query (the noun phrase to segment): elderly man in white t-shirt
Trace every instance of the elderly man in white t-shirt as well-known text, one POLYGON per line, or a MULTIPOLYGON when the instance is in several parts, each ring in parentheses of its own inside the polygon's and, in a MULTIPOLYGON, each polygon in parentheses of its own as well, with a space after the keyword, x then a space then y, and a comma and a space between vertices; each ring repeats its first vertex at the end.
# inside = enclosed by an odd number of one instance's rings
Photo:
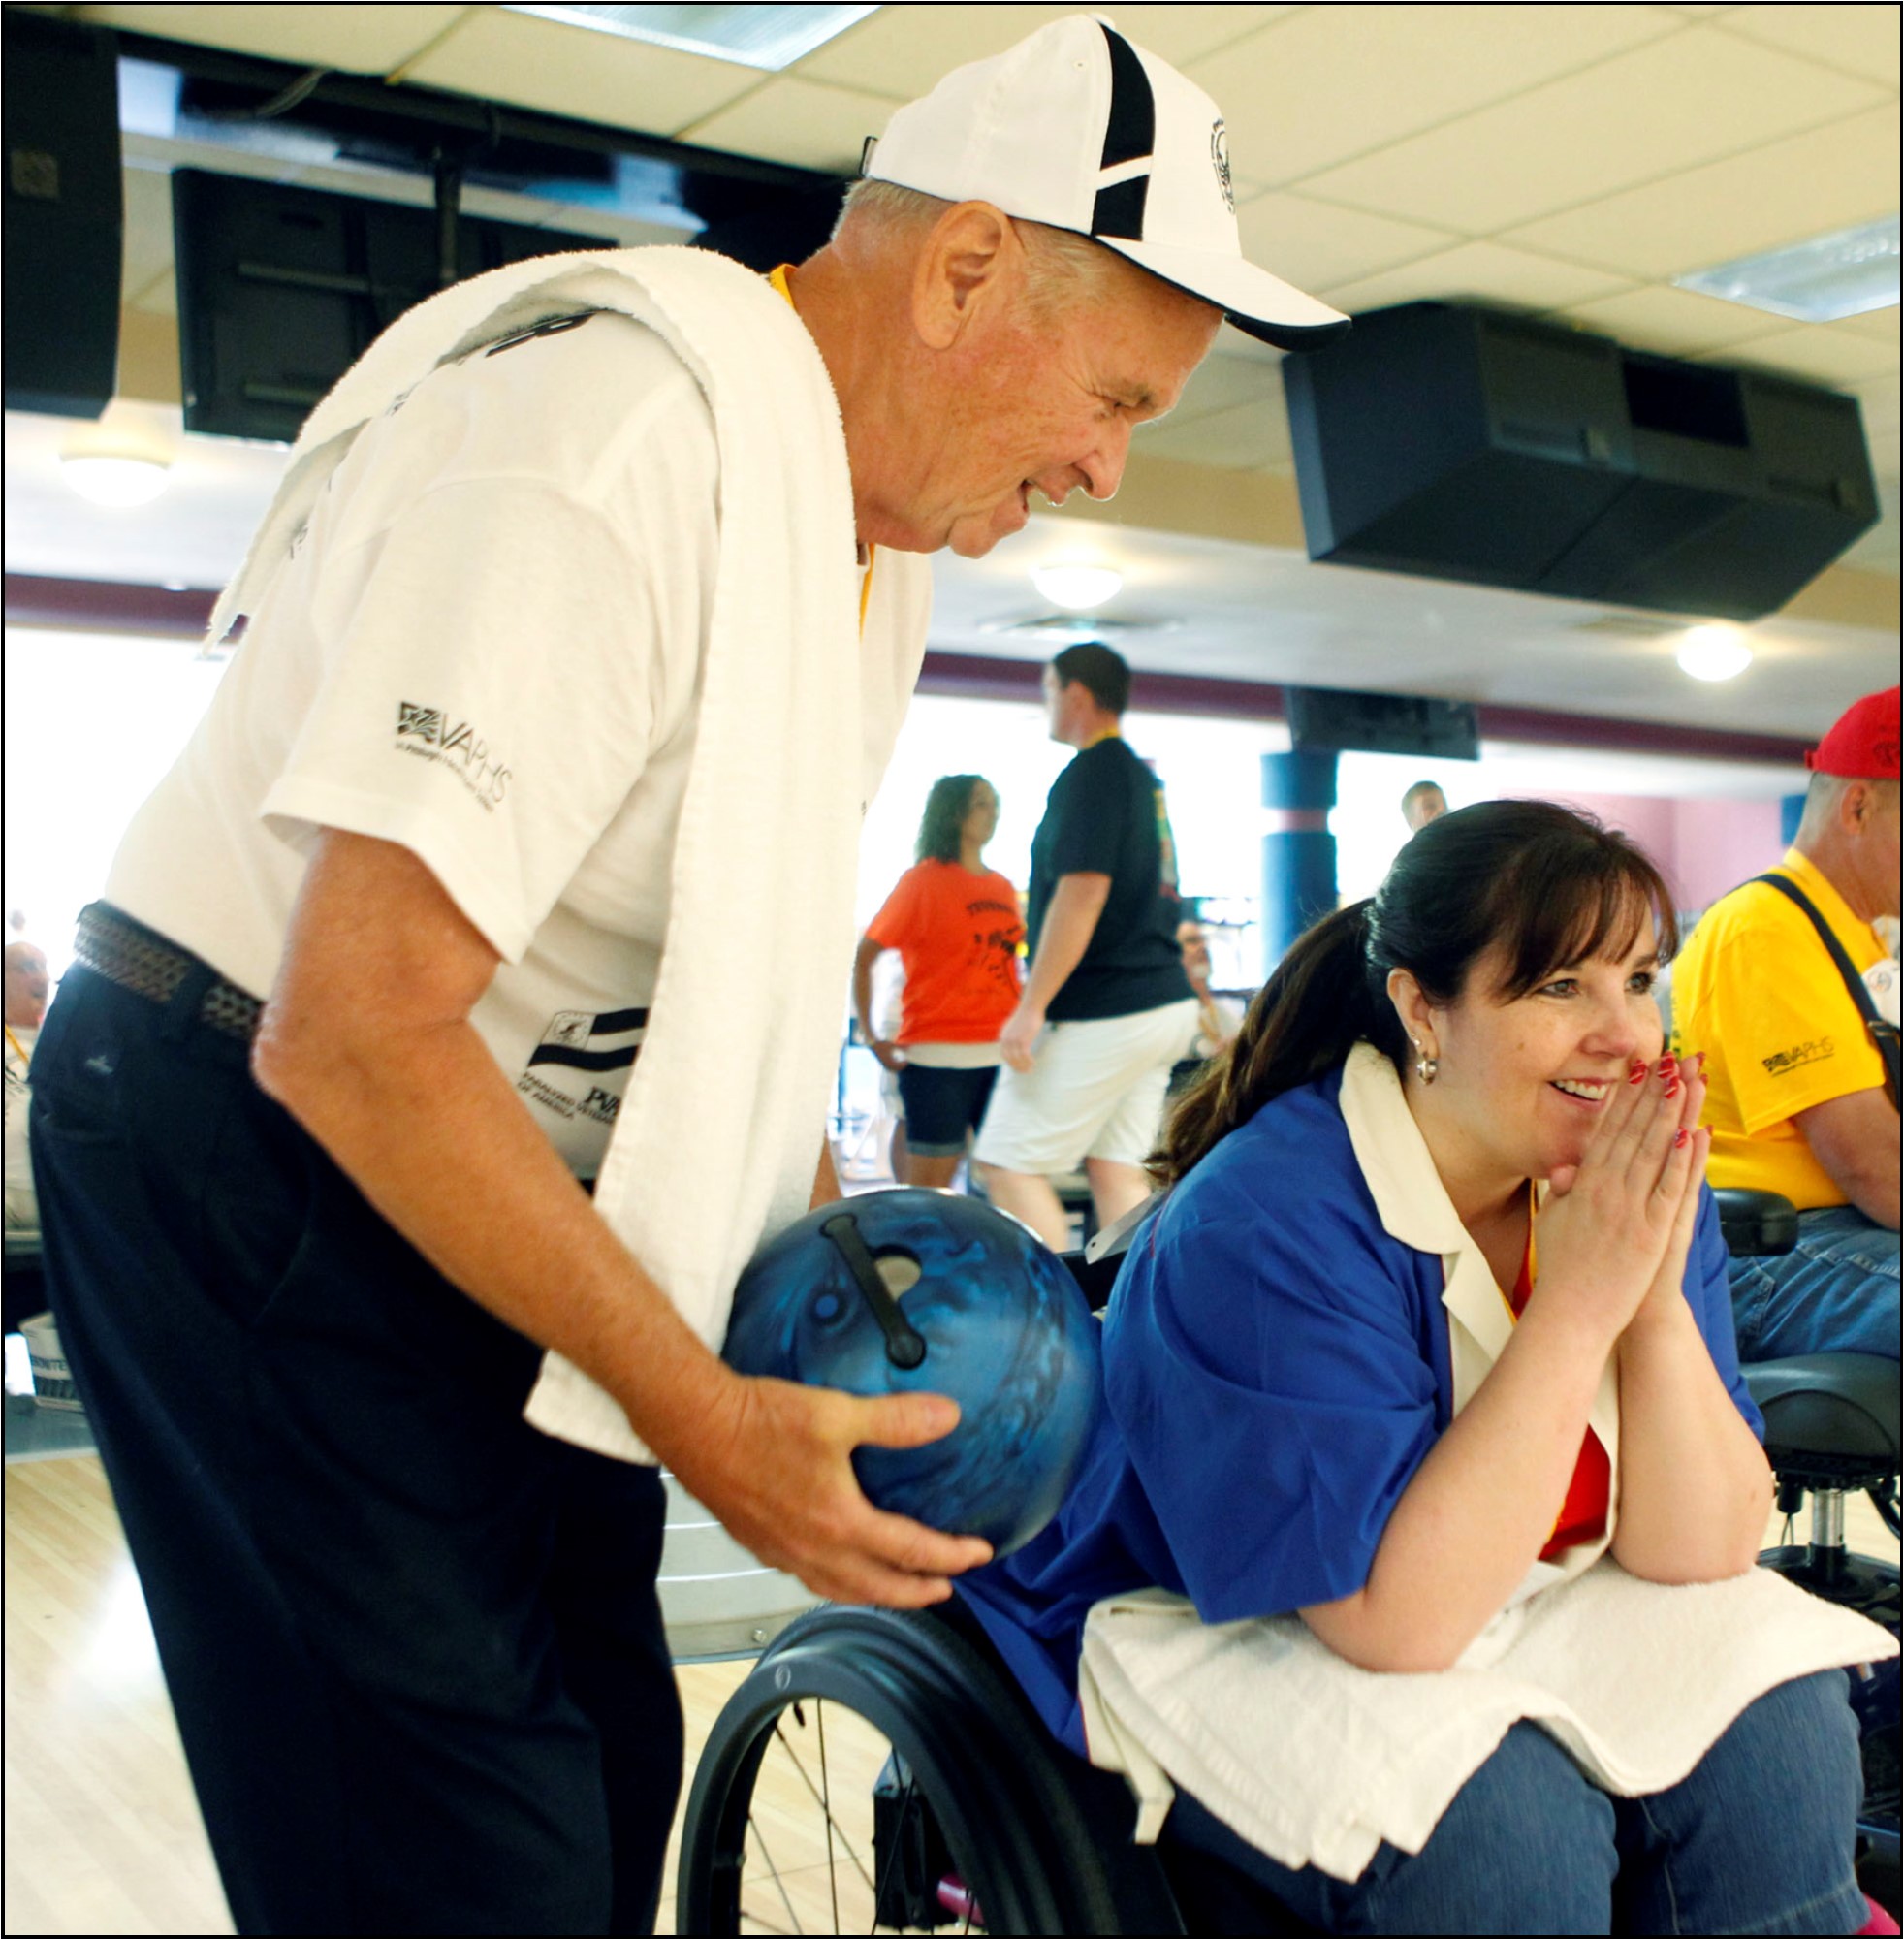
POLYGON ((766 1233, 834 1187, 821 1117, 851 943, 853 846, 923 653, 931 551, 977 557, 1027 523, 1031 497, 1115 492, 1133 427, 1171 408, 1224 316, 1286 348, 1320 343, 1346 321, 1241 258, 1220 114, 1205 95, 1091 16, 1068 16, 894 115, 827 249, 769 284, 715 257, 660 249, 520 265, 444 293, 395 325, 313 415, 219 624, 243 612, 249 630, 200 732, 130 830, 41 1043, 33 1133, 55 1305, 141 1573, 208 1831, 239 1929, 338 1933, 646 1931, 680 1776, 681 1723, 655 1601, 663 1461, 745 1543, 826 1596, 908 1606, 937 1601, 987 1547, 873 1509, 854 1482, 854 1447, 930 1442, 956 1420, 942 1397, 862 1399, 736 1377, 716 1356, 735 1273, 766 1233))

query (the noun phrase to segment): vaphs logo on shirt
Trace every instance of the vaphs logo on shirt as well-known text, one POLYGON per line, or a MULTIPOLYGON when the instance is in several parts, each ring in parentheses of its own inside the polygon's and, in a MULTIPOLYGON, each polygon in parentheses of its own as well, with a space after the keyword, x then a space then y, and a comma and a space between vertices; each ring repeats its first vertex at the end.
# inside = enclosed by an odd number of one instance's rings
POLYGON ((459 719, 442 709, 400 700, 397 711, 396 747, 398 752, 440 764, 459 779, 486 811, 492 811, 504 800, 512 773, 467 719, 459 719))

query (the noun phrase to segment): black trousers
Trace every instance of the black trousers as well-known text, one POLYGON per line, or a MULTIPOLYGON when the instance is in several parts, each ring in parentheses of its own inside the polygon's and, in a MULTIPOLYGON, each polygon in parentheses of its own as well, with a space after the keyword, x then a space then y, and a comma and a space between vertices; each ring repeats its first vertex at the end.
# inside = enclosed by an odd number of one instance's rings
POLYGON ((334 1935, 651 1932, 682 1757, 681 1713, 655 1591, 664 1515, 659 1475, 554 1442, 520 1419, 539 1352, 449 1285, 379 1218, 314 1142, 251 1081, 245 1045, 192 1020, 208 970, 164 1007, 77 968, 64 980, 37 1049, 31 1134, 50 1298, 139 1570, 196 1790, 234 1917, 240 1932, 334 1935))

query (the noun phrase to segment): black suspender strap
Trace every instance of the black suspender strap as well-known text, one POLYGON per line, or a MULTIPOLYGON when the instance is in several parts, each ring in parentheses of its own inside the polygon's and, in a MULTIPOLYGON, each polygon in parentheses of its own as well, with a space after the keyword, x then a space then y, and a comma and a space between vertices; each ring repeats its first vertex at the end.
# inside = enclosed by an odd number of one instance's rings
POLYGON ((1887 1092, 1894 1107, 1900 1102, 1900 1044, 1898 1028, 1880 1016, 1871 993, 1837 937, 1806 893, 1788 877, 1771 872, 1752 879, 1773 887, 1800 908, 1809 918, 1843 977, 1847 990, 1863 1019, 1885 1067, 1887 1092))

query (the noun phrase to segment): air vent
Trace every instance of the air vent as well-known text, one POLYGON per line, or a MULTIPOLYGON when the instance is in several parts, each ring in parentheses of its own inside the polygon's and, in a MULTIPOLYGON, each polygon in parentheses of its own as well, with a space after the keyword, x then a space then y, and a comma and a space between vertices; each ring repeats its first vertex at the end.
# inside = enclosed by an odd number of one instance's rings
POLYGON ((1082 615, 1072 616, 1046 613, 1032 616, 1003 616, 979 622, 977 630, 983 634, 1006 636, 1015 639, 1065 643, 1094 639, 1108 641, 1135 635, 1178 631, 1184 622, 1177 619, 1110 618, 1082 615))

